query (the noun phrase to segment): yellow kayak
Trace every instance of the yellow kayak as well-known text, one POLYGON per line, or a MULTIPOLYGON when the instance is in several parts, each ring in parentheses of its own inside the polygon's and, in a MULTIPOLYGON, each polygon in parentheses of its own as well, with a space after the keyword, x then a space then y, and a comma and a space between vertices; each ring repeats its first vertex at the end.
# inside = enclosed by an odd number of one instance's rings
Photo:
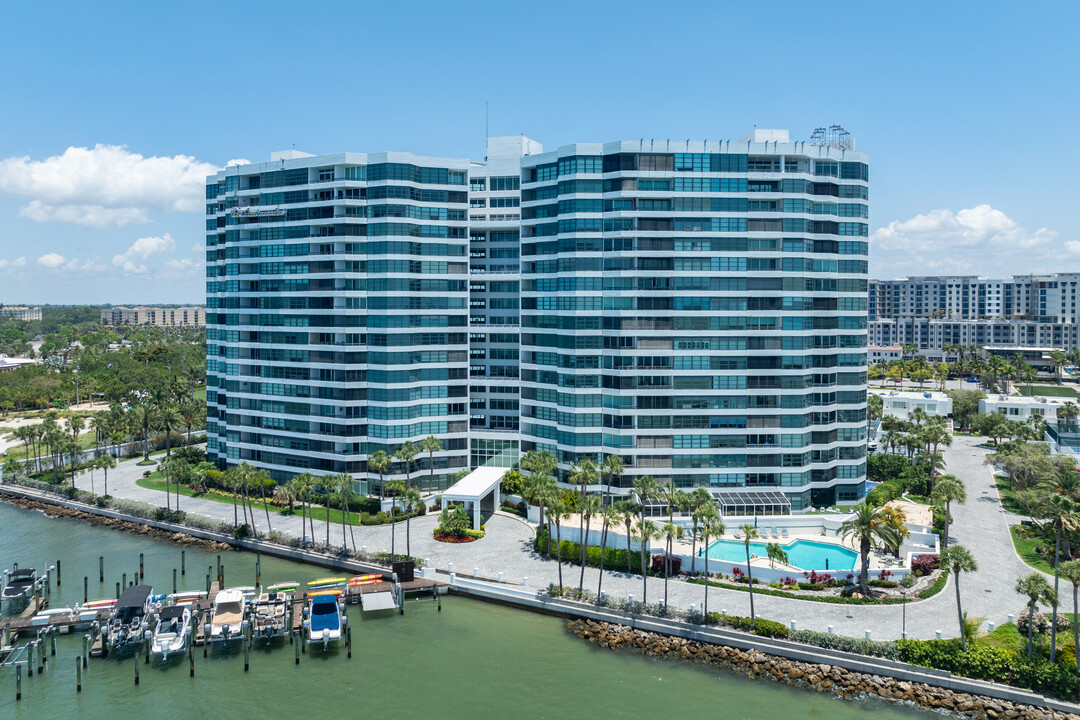
POLYGON ((314 580, 307 583, 308 587, 347 583, 347 577, 334 577, 332 578, 323 578, 314 580))

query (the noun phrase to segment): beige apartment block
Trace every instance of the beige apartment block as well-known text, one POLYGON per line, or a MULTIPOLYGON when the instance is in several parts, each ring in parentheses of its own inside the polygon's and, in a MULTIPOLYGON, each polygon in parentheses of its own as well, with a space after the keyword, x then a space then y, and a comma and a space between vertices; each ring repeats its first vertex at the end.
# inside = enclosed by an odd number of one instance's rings
POLYGON ((108 325, 150 325, 160 327, 204 327, 206 323, 205 314, 205 307, 197 306, 168 308, 139 306, 131 307, 118 306, 101 310, 101 323, 108 325))

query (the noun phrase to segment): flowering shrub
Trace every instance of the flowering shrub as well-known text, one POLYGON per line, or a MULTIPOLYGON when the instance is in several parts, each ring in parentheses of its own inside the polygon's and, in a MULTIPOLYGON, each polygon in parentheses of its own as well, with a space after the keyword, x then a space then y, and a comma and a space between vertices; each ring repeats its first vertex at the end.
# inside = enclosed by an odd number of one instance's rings
POLYGON ((939 556, 935 554, 923 554, 912 559, 911 564, 912 573, 917 577, 928 574, 939 566, 939 556))
POLYGON ((894 575, 890 570, 886 569, 882 569, 879 574, 878 580, 887 580, 894 575))
MULTIPOLYGON (((1040 612, 1036 612, 1034 616, 1034 633, 1045 634, 1050 633, 1052 615, 1040 612)), ((1029 609, 1025 607, 1018 615, 1016 621, 1016 626, 1021 632, 1026 634, 1028 630, 1029 609)), ((1059 632, 1067 631, 1071 629, 1071 621, 1067 615, 1059 612, 1057 619, 1057 628, 1059 632)))
POLYGON ((740 579, 746 574, 742 572, 740 568, 736 566, 732 570, 732 577, 736 580, 740 579))

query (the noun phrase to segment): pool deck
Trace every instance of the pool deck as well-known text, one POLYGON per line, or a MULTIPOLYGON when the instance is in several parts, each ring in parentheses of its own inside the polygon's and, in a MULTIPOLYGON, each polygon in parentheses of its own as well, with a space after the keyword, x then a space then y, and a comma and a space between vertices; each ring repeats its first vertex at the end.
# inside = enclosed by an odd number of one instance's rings
MULTIPOLYGON (((751 540, 752 543, 778 543, 782 548, 799 540, 810 541, 823 544, 835 545, 858 553, 857 548, 851 543, 845 543, 841 538, 831 534, 801 533, 779 538, 760 536, 751 540)), ((755 567, 786 569, 799 573, 810 570, 824 570, 824 568, 802 568, 792 565, 770 561, 768 557, 752 555, 750 564, 755 567)), ((872 550, 869 558, 871 571, 896 567, 896 561, 890 556, 872 550)), ((676 540, 673 545, 673 553, 691 555, 694 546, 687 540, 676 540)), ((710 538, 710 545, 717 540, 722 540, 743 543, 744 539, 732 531, 717 538, 710 538)), ((699 552, 703 546, 700 541, 696 544, 699 552)), ((764 532, 764 528, 758 528, 759 533, 764 532)), ((858 569, 858 560, 854 568, 858 569)))

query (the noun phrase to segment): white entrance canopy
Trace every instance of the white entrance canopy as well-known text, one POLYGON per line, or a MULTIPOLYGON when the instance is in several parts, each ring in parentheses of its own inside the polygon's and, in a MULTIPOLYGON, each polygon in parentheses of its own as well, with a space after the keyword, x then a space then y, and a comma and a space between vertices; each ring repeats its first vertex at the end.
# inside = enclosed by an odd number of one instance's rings
POLYGON ((497 509, 501 503, 499 487, 502 480, 509 468, 490 467, 484 466, 473 471, 442 493, 444 507, 447 501, 457 501, 471 504, 474 529, 479 529, 481 522, 481 501, 493 493, 493 509, 497 509))

